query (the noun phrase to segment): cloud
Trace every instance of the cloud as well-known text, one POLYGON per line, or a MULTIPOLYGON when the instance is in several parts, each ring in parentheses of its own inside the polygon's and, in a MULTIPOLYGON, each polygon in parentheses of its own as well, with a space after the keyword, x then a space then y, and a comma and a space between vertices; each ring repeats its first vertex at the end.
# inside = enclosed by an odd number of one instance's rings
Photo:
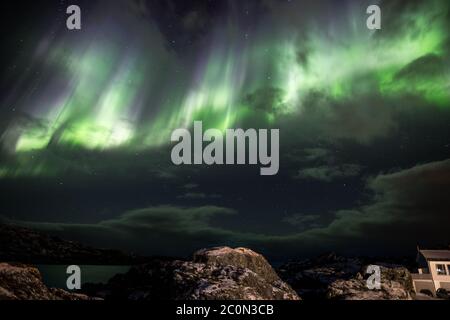
POLYGON ((309 179, 322 181, 326 182, 330 182, 334 180, 349 177, 353 177, 359 175, 362 169, 361 165, 353 164, 341 164, 343 165, 331 166, 327 166, 327 165, 302 169, 299 172, 296 178, 301 179, 309 179))
POLYGON ((217 194, 207 194, 199 192, 188 192, 184 194, 177 197, 179 199, 208 199, 206 198, 215 199, 220 198, 221 196, 217 194))
POLYGON ((405 78, 409 80, 414 80, 419 77, 426 76, 438 76, 445 75, 446 70, 446 66, 445 62, 443 58, 434 54, 430 54, 421 57, 413 61, 400 70, 395 76, 397 80, 405 78))
POLYGON ((321 217, 320 215, 308 214, 295 214, 284 218, 282 221, 294 226, 302 229, 306 229, 317 228, 321 226, 321 217))
MULTIPOLYGON (((334 213, 334 218, 328 224, 303 230, 300 232, 274 236, 268 235, 258 235, 253 243, 271 253, 282 257, 286 255, 291 256, 299 252, 303 254, 316 254, 321 251, 335 250, 343 253, 356 254, 406 254, 414 252, 416 244, 431 246, 446 244, 450 243, 450 216, 449 212, 450 200, 450 159, 441 161, 426 163, 392 173, 382 173, 372 178, 367 181, 367 190, 372 196, 367 203, 351 208, 339 210, 334 213)), ((316 221, 316 216, 308 216, 294 215, 283 220, 293 223, 306 223, 316 221)))
POLYGON ((391 173, 382 173, 367 180, 367 190, 371 197, 367 203, 355 207, 336 211, 331 221, 325 222, 323 215, 293 215, 282 220, 296 226, 303 226, 302 231, 282 234, 272 234, 268 232, 255 233, 240 231, 236 229, 216 226, 214 220, 221 217, 239 217, 234 209, 212 206, 190 207, 162 206, 130 211, 116 218, 91 224, 43 223, 13 221, 19 224, 47 231, 65 238, 79 240, 99 246, 118 248, 149 254, 176 255, 187 255, 200 248, 219 245, 248 246, 265 254, 269 257, 279 259, 299 255, 316 254, 321 251, 335 250, 344 253, 370 254, 379 250, 380 254, 413 252, 417 243, 432 245, 450 243, 450 216, 448 210, 450 204, 450 159, 428 163, 391 173))
POLYGON ((182 187, 189 190, 191 189, 194 189, 198 187, 198 184, 193 183, 190 183, 186 184, 182 187))
POLYGON ((367 186, 368 190, 372 192, 372 199, 368 204, 353 208, 336 211, 334 220, 327 227, 308 230, 296 236, 298 240, 314 239, 318 242, 335 247, 351 246, 351 248, 362 247, 366 250, 373 247, 382 248, 387 253, 392 250, 414 247, 416 243, 439 244, 450 243, 450 217, 448 210, 450 203, 450 159, 447 160, 427 163, 393 173, 381 174, 369 180, 367 186))
POLYGON ((205 206, 188 208, 167 205, 141 209, 126 212, 119 217, 90 224, 50 223, 15 221, 10 222, 48 232, 66 239, 82 241, 92 245, 109 248, 116 248, 135 251, 145 254, 174 255, 187 254, 206 245, 218 245, 231 236, 231 232, 214 226, 212 221, 215 217, 231 215, 237 213, 232 209, 214 206, 205 206))
POLYGON ((305 148, 304 151, 304 158, 302 158, 306 161, 314 161, 321 160, 325 158, 329 159, 330 157, 330 150, 323 148, 305 148))
MULTIPOLYGON (((323 93, 317 92, 311 92, 305 99, 304 108, 297 127, 307 129, 310 131, 311 136, 327 142, 334 143, 341 140, 349 140, 364 145, 368 145, 377 139, 384 138, 388 136, 394 132, 398 125, 396 119, 396 115, 401 111, 393 99, 387 99, 376 92, 372 92, 369 88, 379 86, 370 75, 364 75, 357 79, 352 79, 353 88, 352 95, 346 98, 335 99, 323 93)), ((411 109, 416 105, 411 102, 411 109)))

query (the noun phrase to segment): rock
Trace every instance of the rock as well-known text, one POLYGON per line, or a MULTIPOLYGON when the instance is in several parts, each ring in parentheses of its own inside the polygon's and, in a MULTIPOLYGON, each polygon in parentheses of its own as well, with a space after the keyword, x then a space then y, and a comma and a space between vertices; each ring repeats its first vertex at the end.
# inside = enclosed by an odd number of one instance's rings
POLYGON ((380 266, 381 276, 380 289, 368 290, 365 272, 359 272, 353 279, 345 280, 341 279, 335 281, 329 285, 327 293, 327 298, 331 299, 348 300, 412 300, 413 290, 411 275, 406 268, 398 266, 380 266))
POLYGON ((48 288, 43 284, 41 276, 38 270, 34 267, 21 264, 16 264, 0 263, 0 300, 92 300, 92 298, 82 294, 71 293, 60 289, 48 288))
POLYGON ((391 299, 411 299, 413 292, 412 280, 409 271, 404 267, 398 265, 375 262, 377 260, 366 258, 350 258, 336 255, 335 253, 330 253, 318 257, 297 262, 290 262, 278 268, 278 273, 282 279, 292 286, 292 287, 303 299, 352 299, 356 300, 391 299), (381 270, 381 290, 369 290, 365 282, 370 275, 365 272, 368 264, 380 265, 381 270))
POLYGON ((193 256, 193 261, 199 263, 204 263, 208 265, 215 264, 225 266, 229 265, 246 268, 265 278, 267 281, 272 282, 279 280, 278 276, 271 266, 263 256, 249 249, 240 247, 240 248, 233 249, 228 247, 217 247, 215 248, 198 250, 193 256))
POLYGON ((149 258, 133 256, 114 250, 97 249, 74 242, 47 235, 22 227, 0 224, 0 261, 20 261, 24 263, 72 264, 75 260, 78 264, 120 264, 135 265, 125 274, 116 275, 105 284, 83 284, 83 291, 86 295, 72 293, 59 289, 47 288, 42 282, 41 275, 36 268, 22 264, 0 263, 0 299, 50 299, 85 300, 92 296, 108 299, 135 300, 178 299, 235 299, 250 300, 261 299, 274 300, 322 299, 411 299, 413 292, 411 277, 407 269, 398 265, 378 264, 363 258, 347 258, 331 253, 307 260, 285 263, 275 271, 263 256, 247 248, 216 247, 195 252, 191 261, 178 260, 166 258, 149 258), (370 263, 382 266, 382 282, 380 290, 368 290, 366 283, 365 265, 370 263))
POLYGON ((247 268, 231 265, 203 264, 184 262, 175 271, 175 282, 178 287, 183 288, 177 298, 180 299, 213 299, 228 300, 232 299, 243 300, 297 300, 298 296, 288 285, 279 279, 274 281, 270 281, 263 276, 247 268))
POLYGON ((194 254, 193 261, 184 261, 176 260, 172 261, 156 260, 150 263, 133 267, 127 274, 114 276, 106 285, 84 285, 85 290, 90 294, 103 297, 107 299, 121 299, 140 300, 163 299, 192 300, 204 299, 235 300, 296 300, 300 299, 293 289, 279 278, 263 256, 248 249, 242 248, 233 249, 226 247, 200 250, 194 254))
POLYGON ((77 242, 65 240, 23 227, 4 224, 0 224, 0 261, 19 261, 23 263, 38 264, 71 264, 75 261, 79 264, 130 264, 145 261, 144 258, 129 255, 117 250, 99 249, 83 245, 77 242))
POLYGON ((328 287, 331 283, 340 279, 350 279, 360 271, 363 265, 362 261, 357 258, 350 258, 339 256, 334 253, 328 253, 315 258, 296 262, 290 262, 283 265, 277 269, 278 273, 283 280, 292 286, 292 287, 303 299, 322 299, 326 298, 328 287))

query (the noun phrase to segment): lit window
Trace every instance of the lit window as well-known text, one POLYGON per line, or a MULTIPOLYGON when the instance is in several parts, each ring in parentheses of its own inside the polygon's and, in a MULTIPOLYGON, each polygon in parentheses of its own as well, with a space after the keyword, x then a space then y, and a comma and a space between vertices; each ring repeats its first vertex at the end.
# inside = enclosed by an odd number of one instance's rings
POLYGON ((443 264, 437 264, 436 266, 437 274, 440 275, 446 275, 447 273, 445 267, 445 265, 443 264))

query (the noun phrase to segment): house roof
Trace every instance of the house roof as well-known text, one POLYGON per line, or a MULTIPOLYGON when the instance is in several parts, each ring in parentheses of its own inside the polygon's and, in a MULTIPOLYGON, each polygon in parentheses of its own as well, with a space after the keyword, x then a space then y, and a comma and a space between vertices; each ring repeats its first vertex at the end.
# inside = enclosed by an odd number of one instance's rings
POLYGON ((424 257, 426 260, 443 261, 449 260, 450 262, 450 250, 420 250, 420 252, 424 257))

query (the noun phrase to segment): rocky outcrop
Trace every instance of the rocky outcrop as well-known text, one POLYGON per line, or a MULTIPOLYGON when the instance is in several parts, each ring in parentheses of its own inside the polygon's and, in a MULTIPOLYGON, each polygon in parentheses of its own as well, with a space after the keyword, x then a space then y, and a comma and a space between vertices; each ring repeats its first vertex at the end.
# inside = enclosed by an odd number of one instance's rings
POLYGON ((365 272, 366 268, 363 268, 364 271, 360 272, 353 278, 349 280, 337 280, 329 285, 327 293, 327 298, 331 299, 348 300, 411 300, 413 295, 412 277, 406 268, 398 266, 380 266, 381 275, 380 288, 369 290, 367 286, 367 275, 365 272))
POLYGON ((316 258, 297 262, 291 262, 279 267, 278 272, 283 280, 290 284, 302 298, 309 299, 333 299, 356 300, 379 300, 383 299, 396 300, 408 300, 412 298, 413 290, 411 276, 408 270, 404 267, 382 263, 371 262, 370 259, 356 258, 349 258, 330 253, 316 258), (368 263, 380 266, 381 274, 381 288, 370 290, 367 285, 367 278, 371 275, 366 273, 368 263))
POLYGON ((107 299, 126 299, 137 300, 170 299, 187 300, 212 299, 227 300, 231 299, 254 300, 298 300, 299 298, 295 291, 278 277, 266 260, 256 252, 242 248, 233 249, 226 247, 201 250, 194 254, 193 261, 182 261, 178 260, 170 261, 158 260, 132 268, 128 273, 114 277, 105 285, 86 285, 85 289, 88 294, 103 297, 107 299))
POLYGON ((41 276, 39 272, 35 267, 19 264, 0 263, 0 300, 91 300, 91 298, 82 294, 71 293, 60 289, 48 288, 43 284, 41 276))
POLYGON ((354 258, 350 258, 339 256, 334 253, 330 253, 314 258, 296 262, 290 262, 283 265, 277 269, 278 273, 283 280, 290 284, 295 291, 304 299, 326 299, 328 288, 330 284, 338 280, 346 280, 351 279, 354 275, 361 270, 363 263, 360 259, 354 258))
POLYGON ((280 279, 272 267, 263 256, 249 249, 240 247, 240 248, 233 249, 228 247, 220 247, 216 248, 198 250, 193 256, 193 262, 202 263, 209 265, 221 265, 225 266, 229 265, 242 267, 250 270, 261 276, 269 282, 274 282, 280 279))
POLYGON ((117 250, 113 250, 99 249, 83 245, 77 242, 65 240, 23 227, 4 224, 0 224, 0 261, 19 261, 23 263, 40 264, 71 264, 75 261, 79 264, 130 264, 135 263, 143 258, 128 255, 117 250))

